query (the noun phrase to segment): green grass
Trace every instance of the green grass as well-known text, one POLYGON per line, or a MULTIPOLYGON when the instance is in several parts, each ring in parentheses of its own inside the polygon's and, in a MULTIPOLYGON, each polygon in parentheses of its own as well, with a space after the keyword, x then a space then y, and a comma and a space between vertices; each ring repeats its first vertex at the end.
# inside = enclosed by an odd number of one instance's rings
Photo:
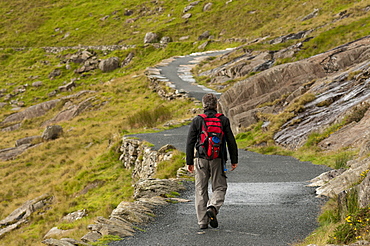
POLYGON ((156 178, 165 179, 173 177, 176 177, 177 171, 177 170, 185 165, 185 154, 177 150, 175 150, 173 154, 173 156, 171 160, 167 161, 163 161, 158 164, 157 168, 157 172, 155 176, 156 178))

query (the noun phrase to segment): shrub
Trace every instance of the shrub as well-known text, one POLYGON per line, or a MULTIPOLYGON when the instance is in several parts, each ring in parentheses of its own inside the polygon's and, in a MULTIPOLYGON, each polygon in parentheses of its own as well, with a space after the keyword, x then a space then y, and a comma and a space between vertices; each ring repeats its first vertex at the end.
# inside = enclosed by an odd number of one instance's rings
POLYGON ((363 118, 365 114, 368 110, 370 106, 370 103, 364 103, 364 104, 356 106, 353 110, 351 114, 348 116, 347 116, 345 120, 346 124, 348 124, 352 122, 358 122, 363 118))
POLYGON ((345 168, 347 167, 347 163, 348 161, 353 159, 353 155, 350 153, 346 152, 342 152, 337 156, 335 157, 334 161, 335 163, 334 168, 336 169, 345 168))
POLYGON ((154 127, 159 123, 163 122, 171 118, 172 117, 172 113, 169 108, 168 108, 164 106, 160 106, 153 109, 145 109, 141 110, 133 115, 133 116, 129 118, 129 124, 131 128, 137 127, 138 128, 148 127, 149 128, 154 127))
POLYGON ((369 207, 358 210, 357 212, 348 214, 344 219, 344 223, 338 226, 334 232, 334 234, 331 239, 329 239, 328 243, 343 244, 347 244, 359 240, 368 239, 369 237, 370 221, 369 216, 370 218, 370 207, 369 207))

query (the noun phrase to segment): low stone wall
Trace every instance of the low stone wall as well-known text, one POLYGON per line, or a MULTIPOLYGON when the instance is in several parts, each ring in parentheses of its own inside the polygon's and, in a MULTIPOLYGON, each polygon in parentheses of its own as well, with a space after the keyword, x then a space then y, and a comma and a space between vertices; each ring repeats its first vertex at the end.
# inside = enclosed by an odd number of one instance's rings
POLYGON ((157 164, 162 161, 171 160, 175 147, 171 145, 166 145, 162 147, 157 151, 150 147, 146 145, 143 141, 126 137, 123 137, 123 141, 120 150, 122 154, 119 159, 123 164, 125 168, 129 169, 133 169, 132 173, 132 177, 134 180, 141 179, 149 179, 153 178, 156 172, 157 164))
MULTIPOLYGON (((130 202, 122 201, 112 212, 109 219, 101 217, 96 218, 95 223, 88 226, 89 232, 81 238, 81 241, 88 244, 97 240, 105 235, 115 235, 121 237, 133 236, 135 225, 150 222, 153 218, 154 213, 152 210, 154 207, 166 204, 170 200, 175 200, 179 202, 187 202, 182 199, 172 198, 166 198, 166 194, 168 194, 172 191, 178 191, 184 189, 184 186, 180 183, 178 179, 154 179, 156 172, 158 163, 171 159, 176 148, 171 145, 166 145, 162 147, 157 151, 141 140, 127 137, 123 137, 122 143, 120 149, 121 154, 119 159, 127 169, 132 169, 132 179, 137 182, 134 185, 134 202, 130 202)), ((55 239, 47 239, 42 242, 48 245, 55 245, 55 239)))

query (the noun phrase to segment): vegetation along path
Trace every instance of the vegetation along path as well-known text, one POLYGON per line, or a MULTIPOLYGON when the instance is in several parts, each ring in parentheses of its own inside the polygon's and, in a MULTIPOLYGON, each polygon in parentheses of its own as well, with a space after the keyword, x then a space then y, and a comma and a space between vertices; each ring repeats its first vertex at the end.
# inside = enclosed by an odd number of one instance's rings
MULTIPOLYGON (((133 236, 117 242, 113 242, 109 245, 259 245, 290 245, 307 237, 317 226, 316 218, 324 201, 315 197, 315 189, 307 186, 307 181, 328 170, 326 166, 317 166, 307 162, 301 162, 291 157, 259 154, 239 149, 239 167, 234 171, 228 173, 228 190, 225 204, 221 209, 218 218, 220 227, 199 231, 195 213, 193 183, 187 184, 188 188, 182 197, 192 201, 188 203, 171 204, 160 209, 154 222, 149 224, 143 231, 137 233, 133 236)), ((185 143, 189 125, 157 133, 135 135, 154 144, 157 149, 165 144, 172 144, 181 151, 185 151, 185 143)), ((161 75, 170 79, 179 89, 187 90, 186 80, 179 71, 182 67, 202 55, 200 54, 194 56, 178 57, 161 70, 161 75)), ((193 95, 199 98, 203 93, 198 90, 193 95)), ((221 53, 211 53, 207 55, 216 55, 221 53)))

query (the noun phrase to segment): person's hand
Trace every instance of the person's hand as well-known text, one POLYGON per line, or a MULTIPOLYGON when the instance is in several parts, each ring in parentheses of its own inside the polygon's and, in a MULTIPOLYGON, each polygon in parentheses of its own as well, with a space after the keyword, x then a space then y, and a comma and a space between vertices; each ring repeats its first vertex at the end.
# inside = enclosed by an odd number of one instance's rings
POLYGON ((194 165, 187 165, 188 171, 191 173, 193 173, 194 169, 194 165))
POLYGON ((239 163, 234 163, 236 164, 231 164, 231 171, 235 170, 237 168, 238 164, 239 163))

